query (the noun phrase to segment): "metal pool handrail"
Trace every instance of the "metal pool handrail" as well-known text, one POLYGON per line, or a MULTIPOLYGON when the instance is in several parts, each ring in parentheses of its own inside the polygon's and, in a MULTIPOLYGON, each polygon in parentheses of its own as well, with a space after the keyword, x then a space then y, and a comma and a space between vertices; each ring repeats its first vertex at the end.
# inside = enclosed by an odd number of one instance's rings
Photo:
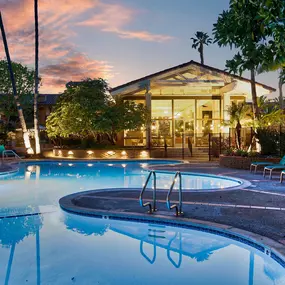
POLYGON ((144 185, 139 197, 139 202, 142 207, 149 207, 149 213, 153 213, 153 212, 157 211, 156 204, 156 175, 155 171, 150 171, 150 172, 144 185), (153 205, 149 202, 144 203, 143 200, 143 195, 152 176, 153 176, 153 205))
POLYGON ((180 171, 177 171, 175 175, 171 186, 168 192, 166 199, 166 203, 169 210, 171 210, 175 208, 176 212, 176 216, 182 215, 183 214, 182 209, 182 176, 180 171), (178 205, 176 204, 171 205, 170 198, 171 195, 177 180, 178 178, 179 180, 179 200, 178 205))
POLYGON ((20 156, 16 154, 13 150, 6 150, 2 151, 2 161, 3 163, 5 158, 9 158, 10 157, 9 154, 12 154, 13 155, 15 159, 22 160, 20 156))

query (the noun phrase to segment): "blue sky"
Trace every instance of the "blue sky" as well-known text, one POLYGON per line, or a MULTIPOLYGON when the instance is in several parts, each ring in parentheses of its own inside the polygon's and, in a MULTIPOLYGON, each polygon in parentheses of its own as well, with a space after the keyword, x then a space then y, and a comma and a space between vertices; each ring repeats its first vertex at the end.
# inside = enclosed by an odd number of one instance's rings
MULTIPOLYGON (((192 60, 200 61, 198 51, 192 49, 190 38, 199 30, 211 34, 213 25, 219 14, 228 7, 229 0, 175 0, 86 0, 79 2, 75 0, 39 0, 41 46, 40 69, 43 80, 42 93, 56 93, 62 91, 66 81, 99 76, 106 78, 112 87, 163 69, 192 60)), ((33 0, 1 0, 0 5, 8 35, 12 59, 33 66, 33 0)), ((205 64, 224 69, 226 60, 232 58, 234 52, 227 48, 219 48, 215 45, 205 48, 205 64)), ((268 73, 258 76, 258 80, 277 88, 277 73, 268 73)), ((0 57, 4 57, 3 51, 0 49, 0 57)))

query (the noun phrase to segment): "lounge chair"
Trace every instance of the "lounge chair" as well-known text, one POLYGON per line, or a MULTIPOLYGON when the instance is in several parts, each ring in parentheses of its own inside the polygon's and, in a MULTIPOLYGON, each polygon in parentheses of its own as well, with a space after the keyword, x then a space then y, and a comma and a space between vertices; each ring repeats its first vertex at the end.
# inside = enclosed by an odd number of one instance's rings
POLYGON ((250 166, 250 171, 251 173, 254 167, 254 174, 256 174, 257 170, 258 167, 261 166, 259 167, 264 167, 272 165, 274 165, 274 163, 266 162, 262 161, 264 162, 252 162, 250 166))
POLYGON ((280 178, 280 183, 282 183, 284 178, 285 172, 285 171, 284 169, 281 173, 280 178))
POLYGON ((263 176, 264 178, 266 175, 266 171, 269 171, 269 178, 272 179, 272 174, 273 170, 285 170, 285 156, 282 156, 284 157, 280 160, 279 164, 275 164, 266 166, 264 167, 263 176))
POLYGON ((5 146, 4 145, 0 145, 0 155, 2 156, 3 151, 5 151, 5 146))

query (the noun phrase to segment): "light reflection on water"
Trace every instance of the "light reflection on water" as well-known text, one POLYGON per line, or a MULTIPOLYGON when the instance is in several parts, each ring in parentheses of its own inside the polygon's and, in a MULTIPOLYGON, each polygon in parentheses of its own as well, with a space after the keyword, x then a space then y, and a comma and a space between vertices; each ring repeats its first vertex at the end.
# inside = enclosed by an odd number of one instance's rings
MULTIPOLYGON (((148 172, 144 169, 148 164, 169 163, 171 161, 132 162, 125 161, 119 162, 114 161, 105 163, 89 162, 82 163, 70 162, 48 162, 30 163, 22 165, 17 174, 0 179, 0 191, 1 195, 0 204, 0 216, 13 214, 19 214, 25 209, 26 205, 46 207, 57 207, 59 199, 68 194, 86 190, 110 188, 140 188, 144 185, 148 172)), ((200 176, 191 176, 183 175, 183 189, 204 189, 225 188, 238 185, 238 182, 234 181, 217 178, 200 176)), ((158 173, 157 178, 157 187, 161 189, 169 189, 173 178, 173 174, 158 173)))
POLYGON ((140 224, 132 222, 105 220, 68 214, 58 211, 51 214, 23 217, 16 219, 0 219, 0 284, 10 285, 29 284, 107 284, 111 285, 124 284, 192 284, 207 285, 211 284, 228 285, 254 285, 285 284, 285 270, 278 264, 262 252, 248 246, 224 237, 198 231, 152 224, 140 224))
MULTIPOLYGON (((53 207, 58 207, 58 200, 65 195, 81 191, 106 188, 140 188, 144 185, 148 172, 144 169, 148 164, 169 163, 171 161, 132 162, 125 161, 119 162, 114 161, 105 163, 89 162, 82 163, 70 162, 44 162, 23 164, 17 174, 0 179, 0 191, 1 195, 0 204, 0 216, 6 215, 26 213, 26 204, 35 207, 39 206, 48 208, 53 207)), ((183 189, 202 189, 225 188, 238 185, 236 181, 227 180, 218 178, 199 176, 191 176, 183 175, 183 189)), ((173 178, 173 174, 158 173, 157 178, 157 187, 160 189, 169 189, 173 178)))

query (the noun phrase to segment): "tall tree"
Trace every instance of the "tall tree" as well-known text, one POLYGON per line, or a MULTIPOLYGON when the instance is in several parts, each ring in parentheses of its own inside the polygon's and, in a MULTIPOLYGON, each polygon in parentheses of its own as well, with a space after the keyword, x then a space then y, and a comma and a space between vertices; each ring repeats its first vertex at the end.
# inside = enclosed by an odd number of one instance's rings
POLYGON ((257 45, 264 37, 261 31, 261 25, 257 20, 259 6, 255 1, 243 0, 242 1, 236 0, 231 0, 229 9, 220 14, 213 30, 215 39, 219 46, 228 46, 237 48, 239 51, 232 60, 226 60, 226 66, 229 71, 236 74, 237 73, 241 74, 246 70, 250 71, 253 108, 255 118, 259 118, 259 111, 257 102, 256 81, 255 82, 256 69, 260 63, 261 60, 257 45))
MULTIPOLYGON (((12 62, 12 68, 15 80, 15 82, 18 98, 19 96, 19 101, 23 110, 28 127, 33 119, 33 109, 34 83, 34 71, 26 66, 16 62, 12 62)), ((8 68, 8 64, 6 60, 0 60, 0 113, 4 115, 4 119, 6 124, 16 126, 18 122, 18 112, 13 95, 13 89, 11 83, 10 74, 8 68)))
POLYGON ((35 146, 35 150, 36 154, 40 154, 41 153, 40 140, 39 134, 38 113, 38 98, 39 76, 39 72, 38 68, 39 62, 39 41, 38 20, 38 0, 34 0, 34 10, 35 30, 35 82, 34 103, 34 126, 35 146))
POLYGON ((197 49, 198 49, 199 55, 200 53, 201 64, 204 64, 204 45, 208 45, 207 46, 212 43, 212 40, 208 34, 200 31, 197 31, 195 35, 195 39, 193 36, 191 39, 193 41, 192 48, 197 49))
POLYGON ((27 153, 32 154, 33 154, 33 150, 31 146, 29 134, 27 130, 26 123, 24 116, 22 107, 21 106, 17 92, 14 75, 12 67, 8 45, 5 32, 1 11, 0 12, 0 25, 2 36, 5 51, 7 60, 10 77, 11 82, 13 91, 14 98, 16 103, 17 107, 18 114, 21 125, 25 147, 27 151, 27 153))
POLYGON ((219 16, 213 30, 215 39, 219 46, 228 46, 237 48, 238 52, 233 59, 226 62, 226 67, 230 72, 242 74, 244 70, 249 70, 251 75, 251 84, 253 107, 255 120, 259 118, 259 110, 257 100, 256 83, 255 79, 258 66, 263 65, 264 61, 269 62, 283 62, 285 58, 284 36, 285 32, 284 18, 285 18, 285 0, 230 0, 230 5, 228 10, 222 12, 219 16))

